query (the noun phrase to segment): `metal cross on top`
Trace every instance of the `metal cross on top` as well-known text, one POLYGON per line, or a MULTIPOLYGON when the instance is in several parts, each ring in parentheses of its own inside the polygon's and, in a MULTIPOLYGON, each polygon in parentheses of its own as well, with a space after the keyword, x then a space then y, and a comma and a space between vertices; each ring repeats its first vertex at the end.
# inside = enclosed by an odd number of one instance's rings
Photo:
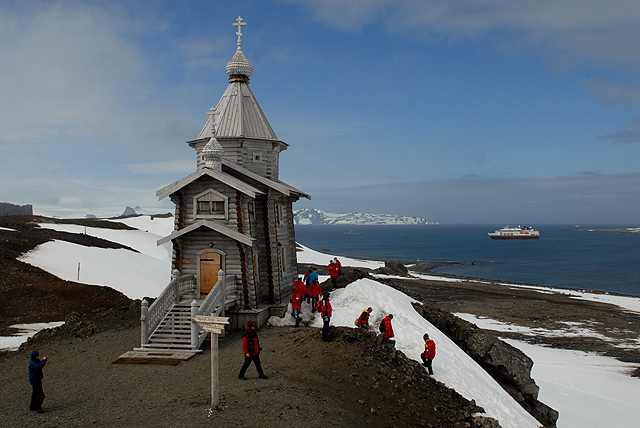
POLYGON ((243 26, 247 25, 239 15, 237 19, 236 18, 236 23, 231 24, 238 27, 238 29, 236 33, 238 35, 238 39, 237 43, 239 47, 243 44, 241 39, 243 35, 241 31, 242 27, 243 26))

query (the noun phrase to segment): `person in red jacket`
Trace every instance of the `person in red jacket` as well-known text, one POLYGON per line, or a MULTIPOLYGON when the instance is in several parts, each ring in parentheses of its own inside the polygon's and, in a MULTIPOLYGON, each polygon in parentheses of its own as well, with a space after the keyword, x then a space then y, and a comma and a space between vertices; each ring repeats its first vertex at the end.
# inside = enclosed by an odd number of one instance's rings
POLYGON ((339 269, 337 265, 335 264, 333 260, 332 259, 327 267, 334 289, 335 288, 337 288, 337 280, 339 273, 339 269))
POLYGON ((306 294, 307 290, 307 288, 301 277, 298 277, 298 279, 293 285, 293 286, 297 292, 303 296, 306 294))
POLYGON ((294 288, 292 295, 291 301, 292 307, 292 315, 296 320, 295 327, 298 327, 301 320, 300 316, 301 306, 304 294, 302 294, 296 289, 294 284, 293 288, 294 288))
POLYGON ((362 329, 369 330, 369 319, 370 315, 373 310, 370 306, 369 308, 365 309, 359 317, 357 323, 357 327, 362 329))
POLYGON ((312 312, 315 312, 316 308, 315 308, 317 303, 319 299, 322 294, 322 290, 320 285, 317 279, 315 279, 311 284, 309 288, 309 293, 311 301, 312 312))
POLYGON ((391 320, 393 319, 393 315, 389 314, 381 321, 380 326, 380 332, 384 334, 384 336, 382 340, 383 342, 390 341, 394 336, 393 327, 392 329, 391 320))
POLYGON ((428 368, 429 375, 433 375, 432 361, 435 357, 436 348, 435 343, 432 339, 430 339, 428 334, 425 333, 423 337, 425 344, 425 351, 420 355, 424 366, 428 368))
POLYGON ((322 337, 322 341, 330 341, 328 334, 328 328, 330 323, 330 319, 332 315, 332 309, 331 305, 329 301, 329 293, 325 294, 323 299, 316 304, 317 308, 320 313, 323 320, 322 337))
POLYGON ((238 377, 241 380, 247 380, 245 374, 251 362, 253 361, 259 374, 259 378, 264 379, 268 379, 268 377, 264 374, 259 357, 259 354, 262 348, 260 347, 255 324, 250 320, 245 326, 246 331, 245 332, 242 339, 242 347, 244 352, 245 360, 238 377))
POLYGON ((340 261, 336 258, 334 258, 334 264, 335 264, 337 268, 338 274, 337 278, 339 279, 340 276, 342 272, 341 271, 341 265, 340 261))

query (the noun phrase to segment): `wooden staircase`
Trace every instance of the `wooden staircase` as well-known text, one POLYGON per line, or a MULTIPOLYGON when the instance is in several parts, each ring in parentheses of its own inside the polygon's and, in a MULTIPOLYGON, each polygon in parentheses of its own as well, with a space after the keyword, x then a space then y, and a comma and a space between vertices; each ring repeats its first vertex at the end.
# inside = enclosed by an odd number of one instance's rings
POLYGON ((152 349, 175 350, 192 350, 191 343, 191 307, 190 300, 186 300, 173 305, 158 326, 149 337, 148 342, 144 347, 152 349))
POLYGON ((122 359, 147 361, 152 358, 186 359, 201 351, 200 347, 205 339, 207 334, 198 323, 193 321, 196 316, 223 316, 225 311, 236 304, 235 287, 235 278, 231 276, 226 277, 220 269, 218 281, 213 289, 204 300, 200 299, 196 281, 193 276, 182 277, 175 275, 173 279, 151 306, 143 299, 141 310, 141 346, 120 358, 122 359))

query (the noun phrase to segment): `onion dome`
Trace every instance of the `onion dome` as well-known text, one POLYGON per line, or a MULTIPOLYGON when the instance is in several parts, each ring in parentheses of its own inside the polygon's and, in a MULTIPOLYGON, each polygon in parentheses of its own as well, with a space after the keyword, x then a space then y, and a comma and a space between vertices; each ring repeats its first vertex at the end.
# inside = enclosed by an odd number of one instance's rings
POLYGON ((235 33, 238 35, 237 50, 233 57, 228 63, 226 67, 226 71, 229 77, 242 76, 249 78, 253 74, 253 69, 252 65, 245 56, 242 51, 242 41, 241 39, 243 35, 241 31, 242 26, 246 25, 246 22, 243 22, 242 18, 239 16, 233 25, 238 27, 238 31, 235 33))
POLYGON ((212 136, 208 143, 204 147, 202 151, 202 155, 204 159, 206 168, 210 168, 220 172, 222 168, 222 161, 224 153, 224 149, 223 148, 214 136, 212 136))

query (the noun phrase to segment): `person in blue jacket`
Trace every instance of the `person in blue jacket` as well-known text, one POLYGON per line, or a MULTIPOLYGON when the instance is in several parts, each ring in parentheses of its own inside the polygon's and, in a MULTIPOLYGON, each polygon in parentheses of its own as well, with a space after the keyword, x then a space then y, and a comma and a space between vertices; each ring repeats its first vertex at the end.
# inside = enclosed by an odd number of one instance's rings
POLYGON ((47 361, 47 357, 39 358, 39 352, 35 349, 31 354, 31 359, 28 366, 29 372, 29 381, 32 386, 32 393, 30 407, 30 411, 36 411, 39 413, 43 413, 42 404, 45 397, 42 384, 43 374, 42 370, 47 361))
MULTIPOLYGON (((311 285, 314 281, 314 280, 318 280, 318 276, 317 272, 313 266, 310 266, 308 270, 305 274, 304 279, 305 282, 307 287, 307 290, 309 290, 311 285)), ((307 303, 311 303, 311 298, 308 292, 305 296, 307 303)))

